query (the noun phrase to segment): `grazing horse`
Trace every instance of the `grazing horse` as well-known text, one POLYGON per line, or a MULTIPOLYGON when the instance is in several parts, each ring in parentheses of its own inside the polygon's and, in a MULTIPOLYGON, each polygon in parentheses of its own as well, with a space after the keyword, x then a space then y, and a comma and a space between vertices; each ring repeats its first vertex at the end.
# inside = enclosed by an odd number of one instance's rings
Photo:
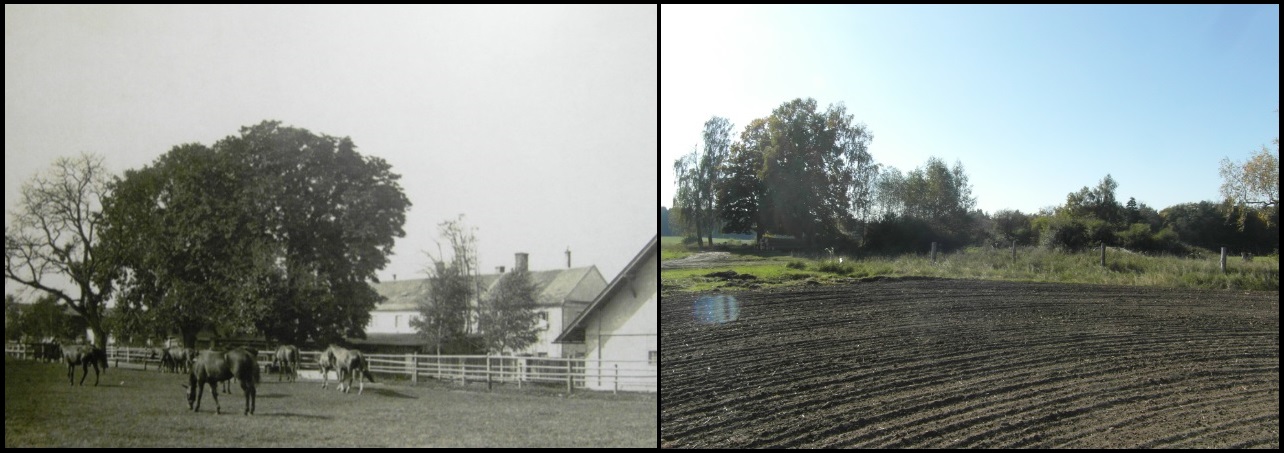
MULTIPOLYGON (((239 346, 233 349, 238 350, 248 354, 252 358, 257 369, 258 363, 258 350, 254 348, 245 346, 239 346)), ((232 381, 228 380, 229 381, 224 381, 223 393, 230 394, 230 385, 232 381)))
MULTIPOLYGON (((332 367, 336 368, 339 382, 338 389, 348 394, 355 373, 359 373, 371 382, 375 383, 369 371, 368 361, 359 350, 350 350, 337 346, 331 345, 322 354, 322 359, 328 362, 332 367)), ((363 382, 358 375, 357 380, 359 387, 359 394, 363 393, 364 387, 363 382)), ((324 376, 325 370, 323 367, 323 389, 324 387, 324 376)))
POLYGON ((278 381, 281 381, 282 377, 285 373, 289 373, 289 379, 293 383, 297 377, 297 368, 300 354, 298 348, 292 345, 282 345, 276 349, 273 361, 273 366, 279 367, 278 381))
POLYGON ((169 357, 168 367, 171 371, 184 373, 189 372, 191 363, 196 357, 196 353, 194 349, 181 347, 172 347, 165 350, 169 357))
POLYGON ((68 373, 69 383, 75 387, 74 376, 74 368, 78 365, 82 366, 83 373, 80 385, 83 386, 84 381, 87 376, 88 367, 92 365, 95 371, 95 381, 94 385, 97 386, 99 379, 99 365, 101 365, 104 374, 108 366, 106 354, 104 350, 92 345, 66 345, 61 348, 64 361, 68 364, 68 373))
POLYGON ((204 388, 208 384, 216 404, 216 414, 221 413, 217 395, 217 383, 230 380, 234 378, 239 381, 246 398, 245 415, 250 415, 254 412, 256 396, 256 386, 261 378, 256 361, 246 350, 234 349, 226 352, 208 350, 203 352, 193 361, 189 377, 189 385, 185 385, 190 409, 198 413, 204 388))
POLYGON ((323 389, 328 387, 327 386, 328 371, 333 370, 336 372, 337 380, 341 380, 342 377, 337 368, 330 348, 335 348, 331 345, 328 349, 320 353, 317 359, 323 381, 323 389))
MULTIPOLYGON (((150 348, 148 360, 159 360, 158 371, 164 372, 167 366, 172 360, 166 348, 150 348)), ((144 362, 144 370, 146 370, 147 362, 144 362)))

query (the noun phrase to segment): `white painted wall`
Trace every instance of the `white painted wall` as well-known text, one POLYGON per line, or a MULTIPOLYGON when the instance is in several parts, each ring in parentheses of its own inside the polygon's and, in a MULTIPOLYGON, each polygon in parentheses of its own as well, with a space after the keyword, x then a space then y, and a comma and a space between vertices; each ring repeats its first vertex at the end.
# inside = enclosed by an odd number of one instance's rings
POLYGON ((655 363, 650 362, 652 351, 658 351, 658 253, 640 267, 634 278, 614 294, 611 299, 588 319, 585 331, 586 359, 586 386, 598 390, 611 390, 615 389, 631 391, 657 391, 658 358, 655 363), (631 374, 644 374, 648 377, 630 377, 631 374), (618 365, 620 379, 615 378, 618 365))

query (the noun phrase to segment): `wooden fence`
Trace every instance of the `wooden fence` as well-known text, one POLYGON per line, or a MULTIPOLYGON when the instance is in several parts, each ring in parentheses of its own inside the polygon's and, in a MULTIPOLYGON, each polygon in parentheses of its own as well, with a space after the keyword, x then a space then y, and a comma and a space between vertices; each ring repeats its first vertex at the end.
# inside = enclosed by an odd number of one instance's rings
MULTIPOLYGON (((367 354, 371 371, 384 376, 402 376, 415 384, 424 378, 462 383, 485 383, 490 387, 496 384, 508 384, 520 387, 532 385, 551 386, 564 386, 568 392, 580 389, 623 391, 656 391, 657 368, 646 361, 618 361, 533 357, 463 355, 379 354, 367 354)), ((150 348, 108 346, 108 361, 116 367, 159 369, 159 357, 153 357, 150 348)), ((6 342, 6 355, 28 359, 35 358, 34 352, 26 345, 6 342)), ((317 361, 318 351, 301 352, 301 370, 319 371, 317 361)), ((260 351, 257 362, 266 369, 272 362, 272 351, 260 351)))

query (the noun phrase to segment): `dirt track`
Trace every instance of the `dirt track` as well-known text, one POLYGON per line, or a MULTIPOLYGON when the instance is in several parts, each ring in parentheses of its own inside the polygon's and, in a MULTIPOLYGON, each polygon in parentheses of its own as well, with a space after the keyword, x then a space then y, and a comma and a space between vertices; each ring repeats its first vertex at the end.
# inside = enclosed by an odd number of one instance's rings
POLYGON ((667 297, 661 303, 661 445, 669 447, 1279 447, 1278 292, 1239 292, 952 280, 918 280, 734 293, 738 310, 723 309, 715 317, 692 307, 708 305, 689 293, 667 297), (722 324, 708 322, 734 315, 739 319, 722 324))

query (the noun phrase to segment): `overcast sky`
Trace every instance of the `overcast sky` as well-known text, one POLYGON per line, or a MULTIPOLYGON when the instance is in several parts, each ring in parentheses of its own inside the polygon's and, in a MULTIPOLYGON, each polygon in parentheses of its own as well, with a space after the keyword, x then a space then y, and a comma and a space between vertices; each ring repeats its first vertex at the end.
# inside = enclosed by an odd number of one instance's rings
MULTIPOLYGON (((389 161, 411 203, 403 237, 381 278, 420 278, 427 261, 421 250, 437 251, 437 224, 463 213, 477 232, 482 271, 513 264, 515 252, 528 252, 533 271, 566 267, 564 251, 570 248, 574 266, 595 265, 610 281, 656 232, 658 59, 657 6, 488 6, 356 7, 306 6, 5 6, 5 183, 6 225, 23 182, 49 167, 54 158, 87 152, 102 155, 113 174, 147 165, 176 145, 193 142, 210 145, 246 126, 273 119, 320 134, 352 137, 360 153, 389 161)), ((18 289, 6 280, 7 294, 18 289)))

